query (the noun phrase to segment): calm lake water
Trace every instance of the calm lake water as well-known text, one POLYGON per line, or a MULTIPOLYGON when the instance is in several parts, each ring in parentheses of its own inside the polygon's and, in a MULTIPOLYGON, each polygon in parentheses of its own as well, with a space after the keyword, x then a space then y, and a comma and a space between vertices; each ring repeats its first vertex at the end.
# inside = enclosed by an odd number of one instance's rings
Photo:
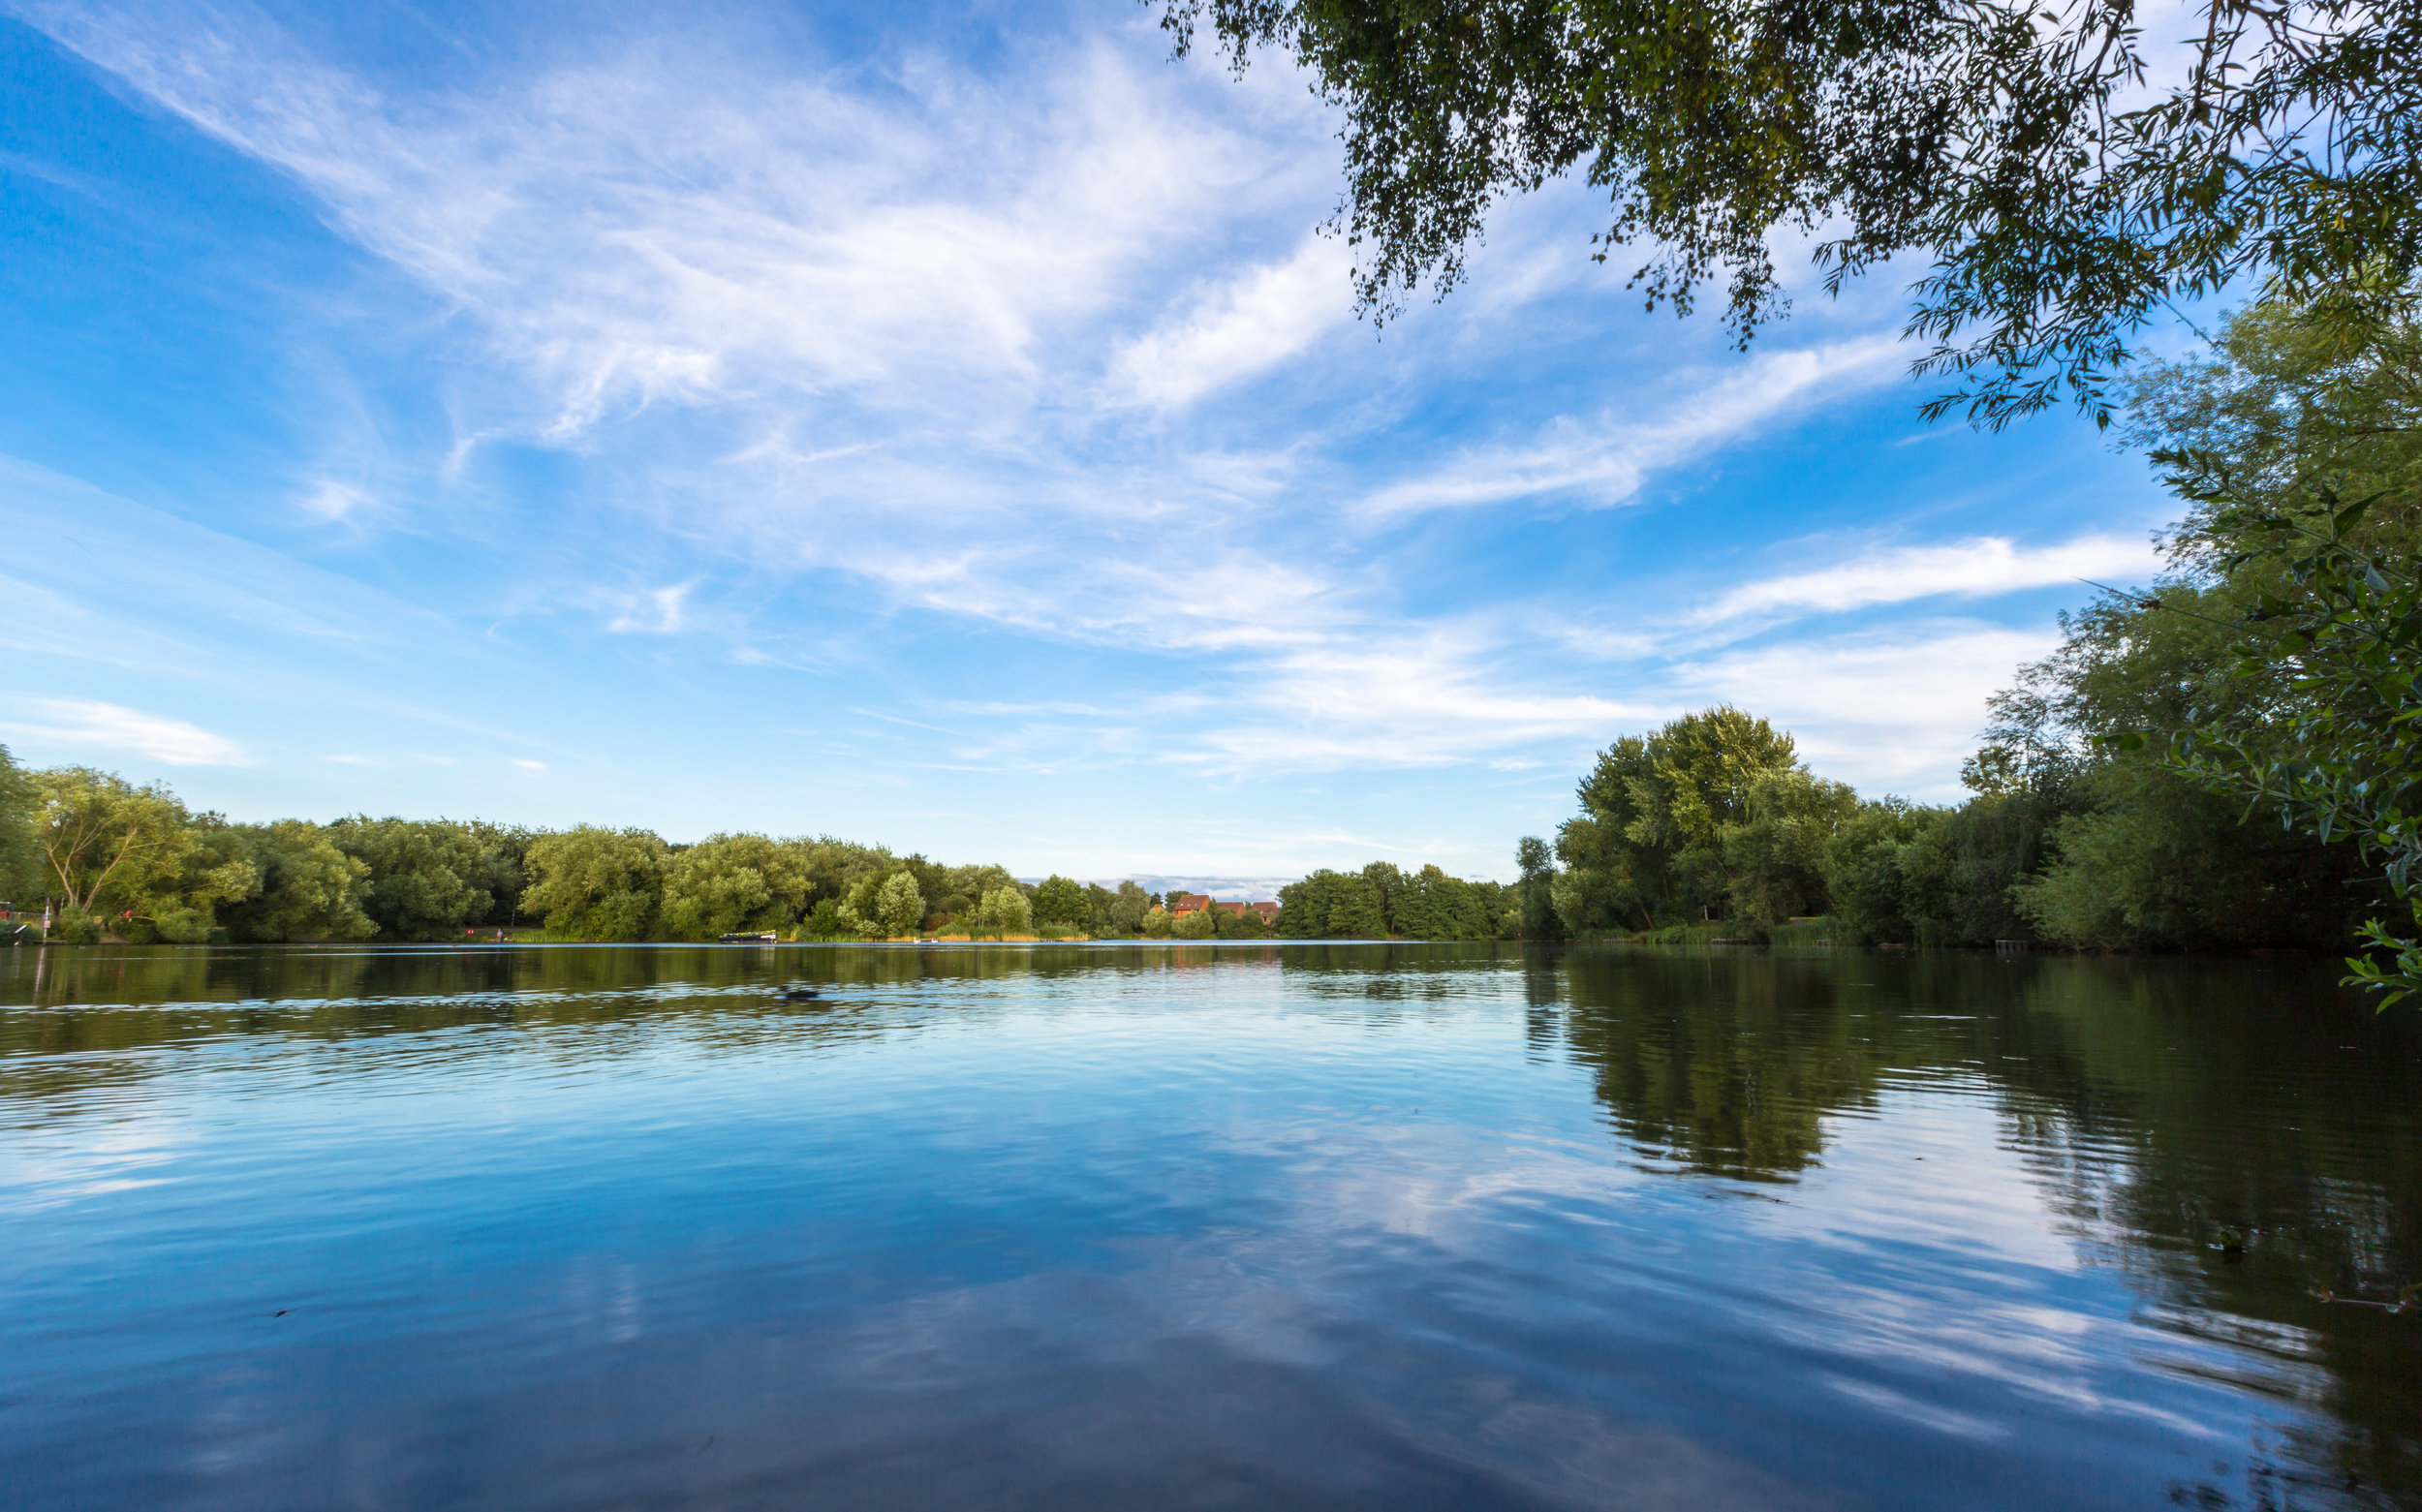
POLYGON ((2353 1305, 2422 1279, 2422 1036, 2413 1011, 2375 1016, 2314 964, 1401 945, 0 950, 0 1501, 31 1507, 1263 1507, 1921 1508, 2422 1506, 2422 1313, 2353 1305), (794 978, 827 996, 792 1005, 768 990, 794 978))

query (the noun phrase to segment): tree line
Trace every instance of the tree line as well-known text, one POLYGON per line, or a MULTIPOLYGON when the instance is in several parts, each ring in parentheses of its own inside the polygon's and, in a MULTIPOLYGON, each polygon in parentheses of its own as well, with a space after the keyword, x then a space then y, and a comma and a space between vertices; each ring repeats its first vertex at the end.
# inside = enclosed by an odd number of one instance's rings
POLYGON ((1982 746, 1964 766, 1965 801, 1941 807, 1866 798, 1808 771, 1787 734, 1736 708, 1709 709, 1607 747, 1577 787, 1581 813, 1556 836, 1555 926, 1568 933, 1645 932, 1722 920, 1750 935, 1816 914, 1843 940, 1949 945, 2018 940, 2100 948, 2378 947, 2354 961, 2357 975, 2394 991, 2414 981, 2413 895, 2422 710, 2414 687, 2422 615, 2415 551, 2422 533, 2422 336, 2414 287, 2363 284, 2314 298, 2267 297, 2226 319, 2205 353, 2147 368, 2124 387, 2128 440, 2147 447, 2186 509, 2160 540, 2166 569, 2148 592, 2108 591, 2063 620, 2063 644, 1992 699, 1982 746))
POLYGON ((950 865, 828 837, 778 839, 759 834, 718 834, 693 845, 672 844, 645 829, 588 826, 543 831, 474 820, 348 818, 325 824, 296 818, 248 824, 191 809, 167 787, 79 766, 25 771, 0 746, 0 896, 48 918, 48 939, 90 942, 107 934, 135 942, 264 942, 302 940, 442 941, 499 930, 541 930, 550 939, 596 941, 713 940, 727 934, 771 933, 793 941, 892 938, 925 932, 1105 938, 1268 933, 1258 918, 1171 922, 1163 899, 1128 879, 1114 888, 1055 876, 1029 885, 997 864, 950 865))
MULTIPOLYGON (((1870 799, 1808 770, 1788 734, 1747 712, 1720 705, 1609 746, 1578 786, 1582 812, 1559 830, 1549 889, 1557 932, 1577 937, 1707 934, 1764 941, 1794 921, 1819 923, 1819 935, 1841 944, 1984 945, 2013 941, 2099 949, 2344 948, 2380 900, 2356 845, 2243 818, 2242 805, 2164 769, 2155 757, 2049 745, 1988 744, 1964 767, 1971 795, 1958 805, 1919 805, 1895 797, 1870 799)), ((2013 733, 2040 740, 2039 725, 2013 733)))
POLYGON ((1504 885, 1376 862, 1357 873, 1320 872, 1284 889, 1276 921, 1223 906, 1173 913, 1174 902, 1129 879, 1113 887, 1054 876, 1032 885, 996 864, 950 865, 843 840, 722 833, 686 846, 636 827, 538 830, 473 820, 354 818, 244 823, 191 809, 168 787, 77 765, 26 772, 0 746, 0 895, 47 915, 49 940, 89 942, 107 934, 133 942, 269 942, 304 940, 435 941, 504 929, 585 941, 699 941, 757 932, 808 941, 899 938, 922 933, 1106 939, 1402 938, 1477 941, 1522 934, 1522 913, 1504 885))
POLYGON ((1392 862, 1375 861, 1355 873, 1321 869, 1281 889, 1275 935, 1290 939, 1360 939, 1481 940, 1521 938, 1522 913, 1512 900, 1514 890, 1495 881, 1458 879, 1432 863, 1410 875, 1392 862))

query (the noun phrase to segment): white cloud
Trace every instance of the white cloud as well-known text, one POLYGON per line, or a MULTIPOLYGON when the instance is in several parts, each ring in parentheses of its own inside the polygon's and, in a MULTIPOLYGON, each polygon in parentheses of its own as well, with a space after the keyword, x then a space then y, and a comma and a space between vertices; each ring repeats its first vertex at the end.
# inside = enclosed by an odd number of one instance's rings
POLYGON ((1507 673, 1502 646, 1481 631, 1403 625, 1372 645, 1314 644, 1283 652, 1258 663, 1236 700, 1244 716, 1208 730, 1188 759, 1220 770, 1283 771, 1424 767, 1483 760, 1544 742, 1594 744, 1659 715, 1653 705, 1531 685, 1507 673))
POLYGON ((298 502, 302 510, 313 517, 331 522, 344 521, 370 501, 370 496, 358 487, 331 479, 315 480, 298 502))
POLYGON ((242 766, 252 764, 238 744, 183 721, 153 715, 98 700, 44 698, 31 700, 44 722, 8 725, 12 732, 67 747, 134 752, 172 765, 242 766))
MULTIPOLYGON (((769 71, 746 58, 660 36, 620 55, 536 68, 514 85, 465 94, 389 92, 299 51, 271 27, 131 8, 50 9, 43 19, 61 40, 216 136, 291 173, 327 203, 341 229, 481 321, 505 360, 536 384, 546 409, 519 417, 524 431, 566 440, 639 406, 854 395, 938 415, 1023 399, 1055 357, 1045 339, 1058 324, 1098 320, 1158 275, 1194 228, 1201 190, 1243 186, 1265 168, 1234 134, 1189 113, 1163 77, 1142 77, 1130 56, 1102 44, 1056 63, 1056 77, 981 79, 964 72, 911 65, 880 95, 769 71)), ((1231 317, 1270 318, 1303 301, 1292 262, 1239 290, 1231 317)), ((1217 367, 1222 337, 1208 325, 1195 335, 1194 361, 1217 367)))
POLYGON ((2056 629, 2014 630, 1967 620, 1938 620, 1860 635, 1790 642, 1673 665, 1663 680, 1677 694, 1692 702, 1731 701, 1794 731, 1804 756, 1823 775, 1852 782, 1867 790, 1913 790, 1915 796, 1947 796, 1953 789, 1948 776, 1974 747, 1991 694, 2009 685, 2016 667, 2050 653, 2061 639, 2056 629))
POLYGON ((2106 576, 2138 581, 2158 571, 2159 561, 2149 540, 2107 535, 2091 535, 2049 546, 2023 549, 2004 538, 1990 537, 1934 545, 1905 546, 1873 553, 1824 569, 1749 583, 1723 596, 1695 616, 1702 624, 1795 610, 1836 612, 1941 595, 1987 596, 2106 576))
MULTIPOLYGON (((583 502, 594 515, 634 514, 703 554, 794 572, 842 571, 944 611, 1079 636, 1136 625, 1182 643, 1266 637, 1266 619, 1244 610, 1273 579, 1320 599, 1320 573, 1265 551, 1213 594, 1194 528, 1207 500, 1232 514, 1282 480, 1267 460, 1225 468, 1159 439, 1153 416, 1289 356, 1352 313, 1342 246, 1302 232, 1328 192, 1334 146, 1285 67, 1259 69, 1241 86, 1202 61, 1173 69, 1149 24, 980 75, 929 58, 889 59, 880 78, 785 72, 702 34, 660 36, 495 77, 382 86, 304 51, 264 19, 139 3, 37 9, 52 35, 200 127, 295 177, 343 231, 435 293, 481 350, 448 353, 455 433, 432 472, 456 480, 488 439, 524 440, 610 456, 618 488, 583 502), (1269 262, 1270 226, 1291 250, 1269 262)), ((664 589, 608 609, 614 629, 669 633, 724 627, 664 589)), ((356 515, 359 491, 314 478, 298 493, 330 519, 356 515)))
POLYGON ((1351 319, 1350 254, 1337 239, 1316 233, 1306 237, 1293 256, 1282 262, 1248 269, 1193 307, 1125 346, 1112 360, 1113 390, 1161 409, 1183 407, 1213 389, 1277 364, 1304 350, 1320 334, 1351 319))
POLYGON ((1643 422, 1612 412, 1588 424, 1561 417, 1524 446, 1476 448, 1420 477, 1378 490, 1360 502, 1361 512, 1381 519, 1423 510, 1482 506, 1539 496, 1569 495, 1599 508, 1618 504, 1636 491, 1643 474, 1737 438, 1785 411, 1813 399, 1839 399, 1889 380, 1898 373, 1895 339, 1878 335, 1820 347, 1764 354, 1737 374, 1716 381, 1665 409, 1661 418, 1643 422))
POLYGON ((669 634, 679 632, 685 623, 686 601, 697 586, 697 580, 693 580, 625 596, 623 611, 610 621, 607 628, 616 633, 669 634))
MULTIPOLYGON (((545 520, 569 543, 612 536, 628 552, 529 585, 530 603, 584 605, 618 633, 746 639, 747 599, 731 576, 854 578, 877 591, 815 596, 882 612, 909 604, 1048 638, 1152 652, 1173 672, 1156 715, 1186 714, 1182 743, 1134 716, 1060 711, 1029 730, 965 737, 1045 763, 1076 744, 1195 750, 1216 770, 1518 763, 1656 722, 1709 690, 1769 688, 1761 663, 1729 656, 1664 675, 1662 647, 1597 633, 1587 685, 1519 655, 1553 635, 1411 609, 1372 542, 1411 515, 1549 495, 1611 506, 1667 468, 1896 376, 1899 343, 1884 334, 1782 351, 1661 384, 1661 352, 1617 402, 1433 461, 1440 427, 1396 423, 1419 398, 1376 359, 1316 415, 1266 414, 1245 437, 1205 430, 1226 408, 1190 405, 1303 355, 1352 316, 1343 245, 1302 232, 1333 194, 1336 145, 1282 68, 1258 68, 1244 86, 1112 37, 983 76, 924 59, 806 77, 678 35, 479 78, 384 87, 300 51, 266 24, 202 9, 94 4, 43 13, 66 44, 220 139, 294 176, 339 230, 425 287, 478 350, 444 353, 452 432, 431 475, 474 478, 487 437, 556 445, 586 463, 579 503, 613 528, 545 520), (1334 451, 1384 447, 1384 488, 1334 451), (1201 108, 1198 74, 1254 105, 1201 108)), ((2058 579, 2102 548, 2090 537, 2075 559, 1992 540, 1915 548, 1734 591, 1710 615, 1732 618, 2058 579)), ((296 491, 308 509, 349 523, 403 506, 385 452, 363 447, 362 487, 326 480, 357 453, 331 447, 296 491)), ((1876 698, 1884 650, 1830 643, 1813 673, 1876 698)), ((1506 262, 1535 288, 1552 262, 1497 237, 1506 262)), ((1446 346, 1491 323, 1475 287, 1446 346)), ((1945 714, 1910 725, 1933 750, 1951 726, 1945 714)), ((1789 698, 1737 694, 1780 717, 1789 698)))

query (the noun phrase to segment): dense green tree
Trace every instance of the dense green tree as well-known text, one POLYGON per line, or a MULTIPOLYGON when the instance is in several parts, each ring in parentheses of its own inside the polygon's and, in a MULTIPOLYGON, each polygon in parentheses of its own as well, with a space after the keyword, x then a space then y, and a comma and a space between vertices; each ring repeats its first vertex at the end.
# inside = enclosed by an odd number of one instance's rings
POLYGON ((1814 777, 1803 768, 1795 766, 1761 772, 1750 785, 1739 818, 1719 829, 1717 875, 1708 879, 1711 888, 1722 887, 1726 914, 1770 926, 1799 915, 1820 913, 1830 906, 1824 868, 1828 844, 1841 825, 1858 811, 1859 801, 1849 786, 1814 777))
POLYGON ((1694 881, 1701 895, 1718 890, 1725 869, 1722 856, 1728 833, 1755 818, 1757 796, 1767 780, 1797 769, 1794 741, 1766 722, 1725 704, 1671 722, 1646 740, 1646 771, 1630 780, 1636 815, 1630 828, 1634 843, 1658 846, 1672 853, 1674 868, 1694 881))
POLYGON ((780 842, 784 849, 794 853, 809 881, 806 897, 811 901, 830 899, 837 905, 856 886, 870 877, 880 880, 904 865, 885 848, 864 846, 824 836, 812 840, 798 839, 780 842))
POLYGON ((2066 772, 2060 812, 2046 823, 2041 866, 2011 879, 2011 902, 2036 934, 2055 942, 2104 947, 2284 944, 2326 946, 2347 937, 2361 894, 2347 885, 2362 870, 2353 849, 2246 819, 2245 807, 2165 769, 2155 753, 2097 747, 2096 738, 2143 727, 2183 728, 2197 704, 2227 694, 2226 603, 2240 589, 2226 582, 2173 577, 2153 596, 2111 595, 2064 619, 2065 642, 2049 659, 2022 669, 2017 687, 1996 700, 1996 738, 2035 752, 2058 747, 2066 772))
POLYGON ((2133 330, 2174 300, 2204 296, 2245 275, 2304 291, 2374 269, 2400 284, 2422 266, 2422 18, 2414 5, 2200 0, 2183 24, 2142 30, 2135 0, 2091 0, 2051 11, 1984 0, 1834 0, 1797 5, 1640 0, 1158 0, 1181 51, 1205 21, 1239 68, 1257 46, 1289 52, 1344 118, 1347 189, 1340 212, 1363 303, 1381 314, 1425 279, 1451 288, 1494 203, 1576 170, 1613 201, 1598 255, 1634 244, 1654 249, 1632 282, 1687 313, 1707 285, 1720 282, 1741 341, 1780 307, 1776 233, 1811 239, 1828 290, 1898 255, 1924 262, 1909 333, 1933 344, 1919 365, 1960 380, 1933 414, 1967 399, 1974 416, 1995 422, 2070 396, 2101 417, 2105 381, 2128 359, 2133 330))
POLYGON ((1553 941, 1565 938, 1568 932, 1555 908, 1553 889, 1555 879, 1554 853, 1546 841, 1537 837, 1523 837, 1517 844, 1516 860, 1518 870, 1516 929, 1521 939, 1534 941, 1553 941))
POLYGON ((1560 829, 1557 850, 1567 869, 1550 886, 1561 918, 1570 931, 1638 928, 1722 916, 1735 910, 1761 920, 1789 915, 1776 910, 1813 905, 1812 870, 1826 835, 1850 802, 1847 789, 1810 778, 1799 766, 1791 737, 1728 705, 1676 719, 1649 736, 1621 738, 1603 752, 1577 789, 1583 814, 1560 829))
POLYGON ((1395 933, 1407 938, 1430 940, 1483 940, 1496 938, 1500 910, 1496 884, 1478 884, 1452 877, 1434 864, 1428 864, 1407 880, 1396 901, 1395 933))
POLYGON ((1172 917, 1171 936, 1179 940, 1198 941, 1216 938, 1220 930, 1215 909, 1206 908, 1172 917))
POLYGON ((1282 939, 1322 939, 1326 922, 1328 886, 1316 886, 1316 880, 1336 874, 1320 871, 1295 882, 1283 885, 1279 891, 1280 909, 1274 932, 1282 939))
POLYGON ((1132 879, 1125 879, 1115 891, 1095 885, 1087 887, 1092 933, 1099 939, 1129 939, 1142 929, 1145 917, 1155 906, 1151 895, 1132 879))
MULTIPOLYGON (((0 894, 21 905, 53 898, 65 910, 59 938, 92 939, 105 930, 139 941, 347 939, 449 939, 477 924, 505 922, 521 909, 565 938, 604 941, 709 937, 745 930, 787 930, 813 939, 908 935, 927 921, 927 884, 954 889, 952 911, 995 929, 1029 929, 1036 893, 996 864, 947 866, 828 837, 778 840, 756 834, 717 834, 694 846, 670 847, 649 832, 584 827, 544 835, 480 822, 351 818, 324 826, 296 819, 246 825, 190 812, 170 790, 75 767, 25 775, 0 747, 0 894), (7 876, 13 840, 24 877, 7 876)), ((1148 898, 1132 880, 1114 892, 1053 879, 1062 919, 1133 936, 1148 898)))
POLYGON ((1032 904, 1023 889, 1010 880, 982 893, 978 910, 978 922, 982 928, 1002 932, 1024 932, 1031 927, 1033 920, 1032 904))
POLYGON ((0 898, 21 909, 30 908, 42 892, 40 866, 34 845, 38 807, 35 780, 15 760, 5 745, 0 745, 0 898))
POLYGON ((1964 764, 1962 780, 1974 795, 1955 809, 1918 815, 1918 831, 1903 857, 1909 880, 1909 910, 1918 943, 1933 945, 1981 944, 2035 939, 2034 927, 2017 910, 2012 888, 2046 863, 2051 828, 2075 808, 2076 768, 2072 753, 2021 743, 1989 745, 1964 764))
POLYGON ((892 873, 878 873, 860 877, 836 901, 836 915, 844 935, 854 938, 882 937, 887 933, 881 919, 880 894, 892 873))
POLYGON ((657 926, 668 849, 660 838, 646 830, 582 826, 540 836, 530 844, 525 859, 530 880, 521 900, 520 909, 543 919, 549 933, 571 939, 605 942, 652 939, 657 926))
POLYGON ((2247 821, 2244 806, 2164 770, 2144 755, 2131 753, 2097 764, 2085 774, 2079 787, 2092 807, 2061 818, 2050 829, 2050 858, 2043 870, 2013 884, 2012 902, 2042 937, 2059 943, 2108 948, 2196 948, 2269 945, 2332 948, 2351 938, 2367 891, 2354 888, 2363 869, 2352 846, 2327 844, 2272 823, 2247 821))
POLYGON ((1220 939, 1267 939, 1273 932, 1252 909, 1230 909, 1217 906, 1210 910, 1216 934, 1220 939))
POLYGON ((821 941, 849 939, 859 932, 852 930, 842 915, 842 900, 828 897, 818 900, 803 919, 794 938, 821 941))
POLYGON ((203 843, 222 865, 240 864, 249 868, 255 884, 246 894, 219 898, 216 920, 233 941, 282 941, 297 940, 360 940, 378 933, 379 924, 363 910, 370 891, 370 867, 337 846, 329 828, 302 820, 288 819, 254 825, 233 825, 205 821, 200 827, 203 843))
POLYGON ((2274 527, 2278 540, 2248 557, 2288 563, 2294 598, 2265 598, 2245 618, 2256 634, 2240 648, 2233 682, 2253 689, 2278 682, 2282 662, 2288 670, 2287 695, 2264 709, 2234 700, 2173 736, 2169 768, 2272 807, 2289 829, 2350 849, 2383 871, 2380 879, 2397 904, 2390 917, 2374 916, 2362 926, 2363 939, 2384 958, 2353 957, 2349 980, 2381 991, 2383 1007, 2422 989, 2422 558, 2358 546, 2347 538, 2365 507, 2361 502, 2313 522, 2287 517, 2274 527))
POLYGON ((671 853, 665 872, 662 922, 665 933, 674 938, 712 939, 727 933, 789 930, 807 908, 811 880, 805 856, 797 847, 779 843, 761 834, 719 834, 671 853))
POLYGON ((1672 865, 1674 850, 1644 826, 1635 834, 1643 814, 1635 783, 1646 783, 1653 765, 1646 738, 1627 735, 1602 751, 1578 787, 1581 814, 1559 828, 1555 852, 1566 870, 1551 883, 1551 895, 1563 922, 1572 932, 1619 927, 1654 928, 1661 913, 1679 906, 1680 883, 1672 865))
POLYGON ((259 875, 248 860, 219 855, 205 845, 186 807, 162 785, 137 786, 116 775, 80 767, 60 767, 35 774, 34 844, 46 892, 61 904, 63 938, 92 938, 107 923, 122 932, 134 925, 154 938, 188 942, 205 940, 214 926, 219 902, 250 895, 260 884, 259 875))
MULTIPOLYGON (((2041 872, 2016 880, 2012 900, 2046 938, 2086 945, 2340 944, 2376 890, 2363 886, 2362 850, 2320 824, 2280 825, 2294 810, 2285 787, 2227 793, 2163 758, 2168 738, 2205 726, 2227 727, 2247 771, 2287 772, 2311 722, 2377 687, 2363 668, 2326 697, 2303 641, 2279 633, 2321 601, 2293 562, 2257 548, 2300 509, 2331 534, 2344 517, 2347 552, 2410 562, 2422 509, 2422 342, 2406 292, 2369 287, 2334 303, 2270 299, 2226 320, 2209 354, 2149 368, 2132 385, 2129 438, 2150 446, 2187 510, 2165 540, 2169 570, 2150 593, 2111 593, 2064 621, 2064 645, 1996 702, 1996 741, 2059 751, 2070 770, 2063 812, 2049 826, 2041 872), (2320 507, 2339 487, 2360 487, 2382 506, 2377 515, 2320 507)), ((2378 796, 2377 774, 2407 767, 2391 756, 2361 780, 2378 796)), ((2324 636, 2335 634, 2333 605, 2313 622, 2324 636)))
POLYGON ((1281 912, 1276 934, 1290 939, 1385 939, 1388 935, 1382 897, 1367 874, 1355 875, 1321 869, 1281 889, 1281 912))
POLYGON ((1083 886, 1069 879, 1053 874, 1040 884, 1033 900, 1033 917, 1037 923, 1063 926, 1078 926, 1088 923, 1092 912, 1091 903, 1083 886))
POLYGON ((1411 885, 1410 879, 1396 864, 1384 861, 1375 861, 1362 868, 1361 876, 1377 906, 1382 924, 1380 933, 1384 936, 1396 935, 1396 910, 1411 885))
POLYGON ((1386 939, 1389 933, 1385 913, 1385 900, 1367 877, 1345 876, 1339 879, 1328 900, 1324 936, 1340 939, 1386 939))
POLYGON ((937 924, 952 918, 971 929, 983 927, 979 918, 983 897, 1003 888, 1026 891, 1005 868, 995 864, 975 864, 947 867, 923 867, 922 857, 915 857, 910 869, 916 878, 937 924))
POLYGON ((887 938, 905 937, 916 933, 926 914, 926 901, 916 886, 913 873, 904 868, 885 879, 874 899, 873 920, 887 938))
POLYGON ((479 821, 374 819, 364 815, 339 820, 326 827, 326 839, 369 869, 368 893, 361 906, 385 939, 440 940, 458 936, 467 925, 505 922, 512 916, 525 883, 523 857, 532 836, 479 821))
POLYGON ((2011 887, 2034 875, 2047 854, 2046 833, 2065 811, 2062 788, 1995 767, 2000 776, 1984 777, 1970 763, 1971 784, 1983 783, 1967 802, 1952 808, 1916 806, 1893 797, 1864 803, 1841 823, 1826 844, 1823 863, 1826 893, 1841 942, 1894 942, 1947 946, 2038 938, 2016 909, 2011 887))
POLYGON ((1911 942, 1918 930, 1910 870, 1918 855, 1912 849, 1919 836, 1943 821, 1943 811, 1916 807, 1895 797, 1864 803, 1836 828, 1825 844, 1823 868, 1831 910, 1846 943, 1911 942))
MULTIPOLYGON (((2351 848, 2373 867, 2388 894, 2363 933, 2385 959, 2356 958, 2353 979, 2385 990, 2384 1003, 2422 988, 2422 899, 2414 876, 2422 858, 2422 698, 2414 685, 2422 661, 2422 287, 2386 262, 2334 290, 2282 292, 2229 320, 2210 357, 2157 370, 2142 387, 2140 436, 2190 510, 2170 544, 2182 576, 2206 592, 2195 618, 2225 630, 2224 676, 2205 679, 2192 709, 2102 737, 2122 761, 2141 756, 2147 733, 2167 744, 2166 768, 2274 815, 2288 831, 2351 848)), ((2177 607, 2175 585, 2135 606, 2143 614, 2177 607)))

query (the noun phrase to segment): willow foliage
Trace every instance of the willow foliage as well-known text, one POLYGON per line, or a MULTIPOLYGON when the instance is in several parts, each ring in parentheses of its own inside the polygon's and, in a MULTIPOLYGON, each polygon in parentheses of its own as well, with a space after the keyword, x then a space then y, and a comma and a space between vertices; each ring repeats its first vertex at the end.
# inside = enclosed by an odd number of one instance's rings
POLYGON ((1929 413, 1960 409, 1992 425, 2067 398, 2107 421, 2106 386, 2150 313, 2254 275, 2294 291, 2323 288, 2372 268, 2401 282, 2422 266, 2422 12, 2414 0, 2205 0, 2149 35, 2129 0, 1155 0, 1181 53, 1205 30, 1239 68, 1264 45, 1291 53, 1346 119, 1342 230, 1362 251, 1354 275, 1362 305, 1382 317, 1426 280, 1443 293, 1459 281, 1494 203, 1575 171, 1611 201, 1599 249, 1650 247, 1632 285, 1687 314, 1709 286, 1722 287, 1728 324, 1742 343, 1785 306, 1772 250, 1780 232, 1811 241, 1829 289, 1902 253, 1926 259, 1908 333, 1928 344, 1916 366, 1955 381, 1929 413))

